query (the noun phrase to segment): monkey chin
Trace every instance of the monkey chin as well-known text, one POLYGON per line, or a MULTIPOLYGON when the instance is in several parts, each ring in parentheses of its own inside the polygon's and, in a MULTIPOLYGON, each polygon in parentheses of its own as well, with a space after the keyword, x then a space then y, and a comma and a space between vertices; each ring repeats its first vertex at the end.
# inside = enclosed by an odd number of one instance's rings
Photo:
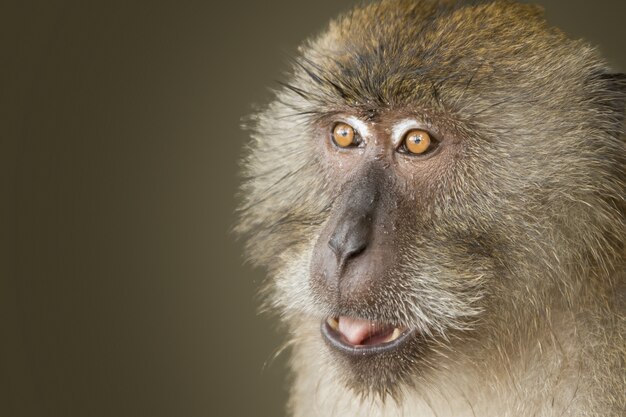
POLYGON ((342 316, 323 319, 320 328, 322 337, 342 371, 341 373, 346 386, 362 397, 375 396, 385 400, 388 396, 399 402, 402 395, 402 388, 413 386, 415 375, 419 373, 427 347, 425 335, 415 329, 356 318, 342 316))

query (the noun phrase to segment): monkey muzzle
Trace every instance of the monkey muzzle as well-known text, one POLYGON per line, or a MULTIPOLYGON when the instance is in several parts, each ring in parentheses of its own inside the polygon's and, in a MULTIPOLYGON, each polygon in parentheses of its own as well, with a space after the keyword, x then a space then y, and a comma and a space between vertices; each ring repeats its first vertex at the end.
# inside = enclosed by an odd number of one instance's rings
POLYGON ((337 311, 345 311, 322 321, 321 332, 330 346, 344 352, 361 355, 394 350, 413 333, 408 328, 377 320, 377 316, 388 318, 392 316, 376 310, 380 305, 379 295, 385 293, 385 287, 389 285, 387 271, 395 265, 394 243, 386 231, 394 228, 394 198, 387 174, 376 164, 369 164, 355 175, 356 179, 347 182, 341 195, 330 213, 330 220, 321 233, 315 248, 312 266, 313 288, 319 298, 323 299, 337 311))

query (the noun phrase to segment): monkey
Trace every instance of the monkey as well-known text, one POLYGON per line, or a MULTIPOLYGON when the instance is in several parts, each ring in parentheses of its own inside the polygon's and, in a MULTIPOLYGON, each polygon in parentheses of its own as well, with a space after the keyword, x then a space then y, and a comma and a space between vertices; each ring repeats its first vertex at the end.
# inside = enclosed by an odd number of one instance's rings
POLYGON ((277 313, 286 329, 291 385, 287 409, 289 416, 388 416, 485 417, 626 416, 625 269, 625 146, 623 122, 626 99, 626 75, 613 72, 596 48, 581 40, 573 40, 546 22, 541 7, 507 1, 383 0, 357 6, 332 21, 324 31, 304 42, 269 102, 245 122, 251 138, 242 161, 243 176, 236 232, 245 238, 245 253, 253 265, 266 269, 262 308, 277 313))

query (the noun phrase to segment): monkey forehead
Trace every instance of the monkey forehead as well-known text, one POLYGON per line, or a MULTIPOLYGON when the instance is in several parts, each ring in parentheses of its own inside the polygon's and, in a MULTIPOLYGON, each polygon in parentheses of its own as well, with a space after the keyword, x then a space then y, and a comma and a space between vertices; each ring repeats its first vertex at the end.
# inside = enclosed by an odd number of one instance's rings
POLYGON ((325 104, 333 98, 354 105, 397 106, 417 101, 428 106, 446 100, 453 102, 470 97, 473 89, 485 96, 492 92, 495 101, 499 89, 523 88, 540 90, 543 85, 558 85, 576 81, 603 62, 594 49, 578 41, 570 41, 557 29, 548 27, 539 7, 502 1, 487 2, 473 5, 447 1, 425 1, 387 0, 356 9, 332 22, 326 32, 302 48, 303 55, 298 65, 300 74, 322 92, 325 104))

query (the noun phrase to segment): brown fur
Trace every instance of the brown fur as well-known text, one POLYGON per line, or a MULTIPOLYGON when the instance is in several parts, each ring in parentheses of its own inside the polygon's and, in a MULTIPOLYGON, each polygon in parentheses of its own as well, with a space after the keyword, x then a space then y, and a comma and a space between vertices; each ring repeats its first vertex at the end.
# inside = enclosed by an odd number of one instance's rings
POLYGON ((622 416, 626 409, 625 276, 625 143, 622 136, 626 84, 623 76, 613 75, 595 49, 546 25, 538 8, 504 1, 472 2, 388 0, 358 8, 332 22, 327 31, 302 46, 289 77, 270 104, 251 119, 252 143, 243 165, 245 174, 238 232, 246 234, 249 259, 268 270, 266 307, 278 312, 289 328, 294 382, 289 407, 291 415, 300 416, 622 416), (384 186, 388 201, 400 209, 392 216, 394 265, 387 265, 386 280, 363 297, 369 301, 338 307, 311 283, 314 246, 339 204, 339 194, 358 177, 357 166, 345 166, 325 150, 328 126, 338 114, 349 114, 377 125, 382 136, 389 121, 416 116, 446 138, 446 151, 439 157, 409 166, 409 176, 391 173, 384 186), (319 320, 339 312, 386 318, 422 329, 428 335, 392 360, 348 361, 328 349, 320 338, 319 320))

